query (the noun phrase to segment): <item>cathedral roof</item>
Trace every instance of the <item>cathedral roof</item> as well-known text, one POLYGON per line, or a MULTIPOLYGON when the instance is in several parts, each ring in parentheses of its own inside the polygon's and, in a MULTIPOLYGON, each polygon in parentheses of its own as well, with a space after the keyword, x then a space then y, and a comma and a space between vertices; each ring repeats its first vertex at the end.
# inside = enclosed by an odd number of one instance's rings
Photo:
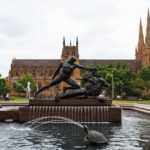
MULTIPOLYGON (((33 67, 57 67, 60 63, 61 60, 59 59, 14 59, 12 65, 16 66, 17 67, 30 67, 28 66, 33 67)), ((94 66, 109 64, 118 64, 122 65, 125 64, 129 66, 136 67, 138 67, 140 65, 138 61, 133 59, 80 59, 80 64, 87 66, 88 65, 96 65, 94 66)))
POLYGON ((28 66, 33 67, 47 67, 58 66, 60 63, 60 59, 14 59, 12 64, 15 66, 20 67, 18 66, 23 67, 30 67, 28 66))
POLYGON ((123 65, 126 64, 126 65, 134 67, 138 67, 140 65, 139 61, 132 59, 83 59, 79 61, 81 62, 80 63, 84 65, 85 65, 89 64, 98 66, 99 65, 114 64, 114 65, 117 64, 123 65))

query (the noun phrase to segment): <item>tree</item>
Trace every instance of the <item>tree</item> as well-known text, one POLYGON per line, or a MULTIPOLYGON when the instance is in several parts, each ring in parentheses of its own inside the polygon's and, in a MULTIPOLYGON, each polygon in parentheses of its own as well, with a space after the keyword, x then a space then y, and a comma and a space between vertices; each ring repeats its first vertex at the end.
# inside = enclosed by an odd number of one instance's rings
MULTIPOLYGON (((134 80, 136 75, 135 74, 132 70, 132 69, 124 65, 124 66, 119 65, 121 64, 116 64, 115 66, 110 64, 110 65, 99 66, 97 67, 97 71, 93 74, 97 77, 101 78, 101 77, 108 81, 108 82, 110 85, 110 89, 109 94, 111 94, 112 86, 112 72, 113 70, 114 80, 114 87, 115 87, 114 91, 115 95, 121 95, 122 93, 126 93, 126 95, 136 95, 136 89, 135 91, 131 90, 132 85, 131 87, 132 82, 130 82, 134 80), (133 92, 130 92, 131 91, 133 92)), ((88 73, 86 73, 85 72, 84 77, 88 75, 88 73)))
POLYGON ((150 66, 142 68, 141 69, 139 72, 139 77, 144 80, 146 81, 150 81, 150 66))
POLYGON ((26 74, 24 75, 17 81, 16 86, 16 91, 20 93, 26 93, 26 90, 28 82, 32 83, 31 84, 31 93, 32 93, 36 91, 36 85, 34 77, 30 74, 26 74))
POLYGON ((139 78, 138 79, 138 75, 136 78, 131 80, 127 88, 126 87, 126 91, 127 95, 141 97, 143 90, 143 80, 139 78))
POLYGON ((9 89, 6 83, 6 80, 3 78, 1 78, 1 73, 0 75, 0 95, 3 95, 9 91, 9 89))
POLYGON ((149 97, 150 99, 150 66, 146 67, 145 67, 140 70, 138 76, 142 81, 143 85, 143 91, 142 95, 143 97, 148 99, 149 97))

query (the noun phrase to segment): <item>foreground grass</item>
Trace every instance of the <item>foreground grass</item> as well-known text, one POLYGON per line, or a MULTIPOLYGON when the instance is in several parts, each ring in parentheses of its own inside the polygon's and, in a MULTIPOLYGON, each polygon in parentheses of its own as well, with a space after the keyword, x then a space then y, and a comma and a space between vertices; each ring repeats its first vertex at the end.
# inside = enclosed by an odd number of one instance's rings
MULTIPOLYGON (((29 99, 25 97, 10 97, 8 102, 7 100, 7 103, 25 103, 29 102, 29 99)), ((0 103, 6 103, 6 100, 0 100, 0 103)))
POLYGON ((113 100, 113 104, 150 104, 150 100, 113 100))
MULTIPOLYGON (((113 104, 150 104, 150 100, 113 100, 113 104)), ((10 97, 9 101, 7 103, 28 103, 29 101, 29 99, 25 97, 10 97)), ((4 100, 0 100, 0 103, 5 103, 7 102, 4 100)))

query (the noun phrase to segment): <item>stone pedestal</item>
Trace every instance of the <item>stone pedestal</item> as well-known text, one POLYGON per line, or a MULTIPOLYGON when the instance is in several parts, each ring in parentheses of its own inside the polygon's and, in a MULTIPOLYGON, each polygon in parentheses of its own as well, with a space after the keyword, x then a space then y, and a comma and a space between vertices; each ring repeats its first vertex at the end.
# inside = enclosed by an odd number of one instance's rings
POLYGON ((14 121, 19 121, 19 111, 17 110, 8 110, 4 111, 0 111, 0 122, 3 122, 9 119, 10 119, 14 121))
POLYGON ((107 100, 103 101, 96 99, 62 99, 59 101, 58 102, 54 100, 49 100, 41 99, 39 100, 30 100, 29 103, 30 106, 111 106, 112 104, 112 100, 107 100))
POLYGON ((74 120, 78 122, 121 122, 121 108, 113 105, 111 100, 107 100, 104 102, 100 102, 99 100, 95 99, 63 99, 58 102, 57 102, 54 100, 46 100, 42 99, 44 100, 30 100, 29 102, 29 106, 21 107, 19 110, 19 121, 25 122, 31 120, 42 117, 51 116, 57 116, 66 117, 74 120))

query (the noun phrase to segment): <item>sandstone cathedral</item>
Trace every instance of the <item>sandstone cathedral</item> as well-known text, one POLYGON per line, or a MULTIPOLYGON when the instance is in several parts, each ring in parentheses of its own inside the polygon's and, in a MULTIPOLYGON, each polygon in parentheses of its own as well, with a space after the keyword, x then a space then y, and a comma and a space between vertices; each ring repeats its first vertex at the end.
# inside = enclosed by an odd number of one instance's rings
POLYGON ((139 34, 138 45, 136 49, 136 60, 138 60, 141 64, 141 65, 145 67, 149 65, 150 65, 150 18, 149 11, 148 9, 147 18, 147 24, 146 31, 145 42, 144 39, 142 24, 141 19, 140 19, 139 34))
MULTIPOLYGON (((138 44, 136 50, 136 59, 84 59, 80 59, 79 54, 79 42, 77 37, 76 40, 75 45, 73 45, 70 41, 70 45, 66 44, 65 37, 63 39, 63 46, 61 55, 61 59, 13 59, 11 64, 11 68, 9 72, 8 82, 12 90, 12 95, 17 95, 20 93, 16 93, 14 89, 15 89, 16 84, 17 80, 25 74, 32 74, 34 77, 36 81, 38 88, 50 82, 61 61, 65 61, 68 57, 73 56, 77 57, 77 63, 79 63, 85 66, 90 65, 96 66, 101 65, 111 64, 114 65, 120 64, 121 65, 126 65, 137 69, 141 66, 146 66, 150 65, 150 19, 149 12, 148 10, 147 19, 147 25, 145 41, 144 42, 144 37, 143 32, 141 20, 140 19, 139 35, 138 44)), ((62 83, 42 92, 43 97, 44 96, 51 96, 58 92, 62 91, 62 90, 65 85, 66 84, 62 82, 62 83)), ((73 75, 73 77, 76 81, 80 82, 81 74, 83 73, 78 69, 76 69, 73 75)))

